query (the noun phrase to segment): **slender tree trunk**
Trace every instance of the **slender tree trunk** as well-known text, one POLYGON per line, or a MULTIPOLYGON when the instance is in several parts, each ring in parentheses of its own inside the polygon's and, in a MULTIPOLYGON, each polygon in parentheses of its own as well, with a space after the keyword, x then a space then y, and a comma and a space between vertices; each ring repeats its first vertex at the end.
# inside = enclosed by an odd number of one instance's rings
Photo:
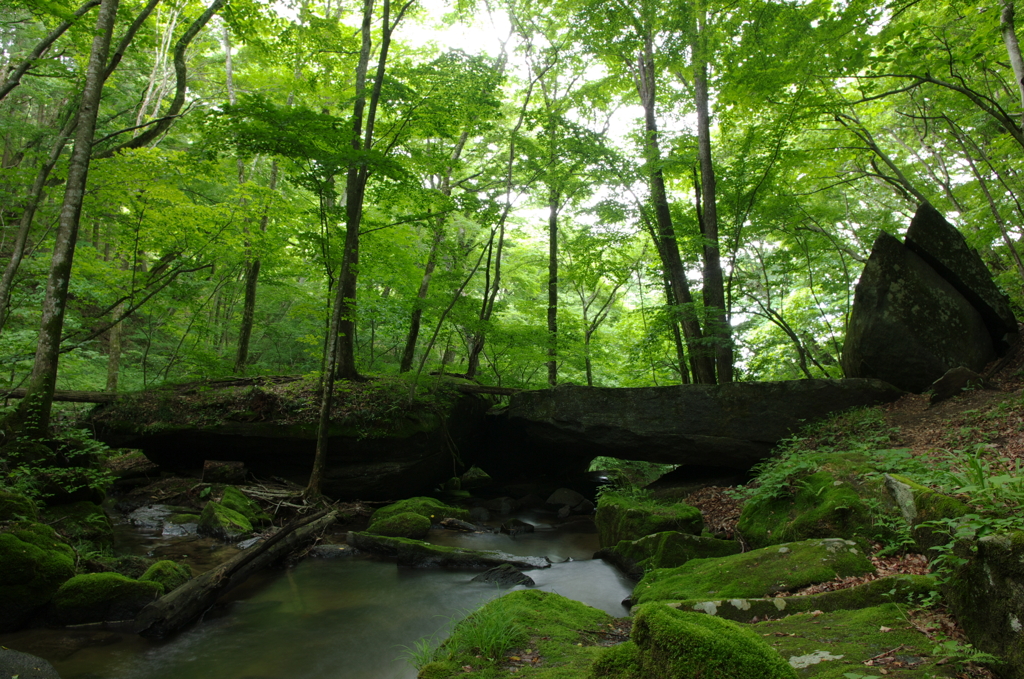
MULTIPOLYGON (((1021 105, 1024 109, 1024 59, 1022 59, 1019 43, 1015 31, 1015 13, 1014 0, 1002 0, 1002 11, 1000 17, 1000 28, 1018 90, 1021 97, 1021 105)), ((1024 119, 1020 125, 1024 130, 1024 119)))
POLYGON ((399 373, 409 372, 412 368, 415 354, 415 350, 422 321, 423 310, 429 290, 429 284, 436 266, 438 254, 443 237, 444 220, 439 216, 435 221, 435 233, 431 244, 417 296, 416 303, 411 315, 410 326, 400 364, 399 373))
POLYGON ((715 363, 713 358, 702 344, 704 335, 693 309, 693 299, 682 263, 667 197, 667 193, 663 173, 660 166, 661 159, 655 110, 655 79, 652 41, 649 35, 645 37, 645 49, 638 61, 637 88, 644 108, 646 133, 645 150, 651 196, 657 226, 655 242, 677 303, 685 306, 680 315, 686 342, 694 369, 695 382, 707 384, 715 384, 715 363))
POLYGON ((59 351, 70 276, 90 161, 90 154, 102 92, 105 67, 119 0, 103 0, 100 6, 80 106, 74 146, 70 157, 64 199, 60 216, 45 294, 37 348, 31 377, 27 386, 28 394, 21 402, 9 423, 24 430, 28 434, 42 437, 47 433, 57 374, 59 351))
POLYGON ((726 306, 723 271, 721 266, 718 229, 716 182, 712 159, 708 86, 707 42, 706 15, 702 3, 698 2, 696 30, 691 47, 693 55, 695 104, 697 109, 698 129, 698 159, 701 177, 701 194, 703 202, 701 225, 704 241, 704 266, 703 303, 707 312, 705 321, 707 334, 715 338, 714 349, 718 383, 732 382, 733 361, 731 329, 726 306))
MULTIPOLYGON (((119 370, 122 347, 121 337, 122 333, 122 325, 119 321, 110 328, 108 338, 108 357, 106 383, 105 390, 109 392, 116 392, 118 388, 119 370)), ((123 312, 124 303, 121 303, 115 308, 114 315, 121 315, 123 312)))
MULTIPOLYGON (((254 322, 258 283, 261 266, 261 260, 258 256, 249 262, 245 272, 243 309, 237 345, 236 359, 234 369, 234 373, 243 373, 248 360, 249 347, 254 322)), ((269 189, 275 191, 278 175, 278 167, 276 161, 272 161, 269 189)), ((265 209, 260 222, 260 230, 262 234, 266 232, 269 220, 269 212, 265 209)))
MULTIPOLYGON (((557 386, 558 344, 558 329, 557 322, 558 300, 558 219, 561 196, 557 189, 551 188, 549 192, 548 205, 549 213, 548 224, 549 246, 548 279, 548 306, 547 310, 548 348, 549 361, 547 365, 548 371, 548 384, 552 387, 557 386)), ((588 385, 591 381, 589 358, 588 354, 587 363, 588 385)))

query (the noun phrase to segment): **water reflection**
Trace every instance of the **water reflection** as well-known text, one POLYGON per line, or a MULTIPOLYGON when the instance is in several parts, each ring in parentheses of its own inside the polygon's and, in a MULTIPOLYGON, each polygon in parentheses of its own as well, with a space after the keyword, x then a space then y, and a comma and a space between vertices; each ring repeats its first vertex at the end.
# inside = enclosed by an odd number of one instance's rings
MULTIPOLYGON (((150 642, 125 633, 101 646, 84 647, 67 657, 56 651, 62 631, 36 630, 0 637, 0 643, 48 658, 64 679, 379 679, 413 679, 417 672, 401 658, 403 647, 424 636, 444 637, 450 623, 502 592, 491 584, 470 582, 475 573, 408 569, 383 561, 358 557, 333 560, 307 560, 290 570, 265 573, 233 592, 228 603, 211 612, 201 623, 165 642, 150 642)), ((494 534, 456 534, 438 531, 431 541, 481 549, 497 549, 522 555, 546 555, 556 560, 589 558, 597 546, 592 524, 552 526, 527 515, 538 531, 515 538, 494 534)), ((619 602, 629 594, 631 585, 603 562, 576 560, 529 572, 541 590, 556 592, 620 616, 627 613, 619 602)))

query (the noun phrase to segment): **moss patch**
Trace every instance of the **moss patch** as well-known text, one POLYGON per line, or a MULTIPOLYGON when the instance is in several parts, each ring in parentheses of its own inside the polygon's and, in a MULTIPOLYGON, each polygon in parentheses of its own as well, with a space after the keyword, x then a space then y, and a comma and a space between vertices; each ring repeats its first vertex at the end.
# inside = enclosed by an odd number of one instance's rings
POLYGON ((738 542, 717 539, 672 531, 666 531, 643 537, 636 540, 619 542, 615 547, 598 552, 596 556, 610 561, 627 575, 635 580, 641 579, 644 573, 654 569, 678 567, 694 558, 714 558, 738 554, 742 549, 738 542))
POLYGON ((115 573, 94 573, 75 576, 63 584, 53 598, 54 619, 61 624, 78 624, 92 622, 126 620, 131 619, 146 605, 161 595, 162 587, 158 583, 135 580, 115 573))
POLYGON ((612 547, 624 540, 635 540, 651 534, 667 531, 673 531, 699 535, 703 527, 703 521, 699 509, 682 503, 667 504, 654 500, 637 499, 618 493, 602 493, 599 499, 595 519, 599 534, 601 547, 612 547))
POLYGON ((797 613, 817 611, 855 610, 890 603, 906 603, 913 604, 920 601, 939 587, 932 576, 912 575, 897 575, 874 580, 855 587, 805 596, 719 599, 715 600, 687 600, 668 604, 678 609, 697 611, 739 622, 780 618, 797 613))
POLYGON ((271 524, 271 517, 263 511, 260 505, 233 486, 228 485, 224 487, 222 496, 219 502, 222 506, 237 512, 246 518, 252 526, 262 526, 271 524))
POLYGON ((7 631, 16 629, 25 623, 34 612, 49 601, 63 583, 75 574, 74 551, 61 540, 52 528, 42 524, 24 523, 15 525, 7 532, 0 534, 0 600, 3 604, 3 613, 0 617, 0 630, 7 631))
POLYGON ((798 676, 825 679, 843 679, 846 673, 880 677, 879 669, 885 669, 887 679, 908 679, 957 676, 953 667, 937 665, 939 659, 930 655, 933 643, 908 622, 903 610, 895 604, 885 604, 860 610, 828 613, 820 615, 804 614, 794 615, 781 620, 759 623, 750 627, 784 658, 802 667, 797 669, 798 676), (876 657, 873 667, 866 667, 863 662, 876 657), (890 651, 892 655, 882 656, 890 651))
POLYGON ((241 514, 216 502, 210 501, 206 506, 201 514, 197 530, 200 534, 207 535, 226 541, 234 540, 253 531, 251 523, 241 514))
POLYGON ((646 575, 634 590, 633 599, 638 603, 662 600, 756 598, 779 592, 788 591, 833 579, 838 576, 850 576, 873 572, 874 568, 854 542, 837 539, 824 539, 789 543, 717 559, 694 559, 677 568, 655 570, 646 575))
POLYGON ((23 520, 32 521, 38 519, 38 509, 35 503, 27 497, 5 490, 0 489, 0 521, 16 521, 23 520))
POLYGON ((509 677, 508 656, 520 657, 527 649, 540 660, 527 666, 517 667, 515 676, 557 678, 584 677, 602 650, 597 644, 599 630, 614 619, 608 614, 557 594, 533 590, 522 590, 509 593, 488 603, 455 627, 452 634, 436 651, 433 661, 422 667, 419 674, 420 679, 450 679, 467 676, 467 665, 471 676, 487 679, 495 679, 509 677), (474 637, 468 628, 484 624, 498 627, 505 621, 512 621, 521 630, 514 643, 501 657, 490 660, 484 657, 472 645, 474 637))
POLYGON ((384 536, 420 539, 426 536, 431 526, 431 519, 413 512, 405 512, 388 516, 375 522, 368 528, 367 532, 384 536))
POLYGON ((192 573, 189 567, 167 560, 161 560, 149 567, 139 579, 144 582, 153 582, 161 586, 161 595, 166 594, 189 581, 192 577, 192 573))
POLYGON ((465 520, 469 519, 469 511, 450 506, 434 498, 426 497, 413 497, 378 509, 372 516, 370 522, 371 527, 378 522, 396 515, 406 513, 418 514, 429 519, 433 523, 439 523, 442 519, 450 517, 465 520))
POLYGON ((113 527, 109 519, 101 507, 90 501, 80 501, 74 503, 50 507, 44 512, 47 522, 63 535, 72 540, 87 540, 99 544, 109 544, 113 538, 113 527))
POLYGON ((738 624, 703 614, 680 611, 655 603, 638 607, 635 612, 632 634, 633 649, 611 651, 609 659, 599 659, 593 668, 592 677, 614 677, 618 679, 673 679, 678 678, 711 679, 796 679, 797 675, 793 668, 757 634, 738 624))

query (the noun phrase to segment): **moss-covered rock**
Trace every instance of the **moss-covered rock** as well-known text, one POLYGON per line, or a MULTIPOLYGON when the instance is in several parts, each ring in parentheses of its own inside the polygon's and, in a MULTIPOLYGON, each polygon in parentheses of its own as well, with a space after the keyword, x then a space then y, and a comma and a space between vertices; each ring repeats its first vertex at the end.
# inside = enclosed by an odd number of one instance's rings
POLYGON ((465 490, 487 486, 492 483, 491 477, 483 470, 476 466, 473 466, 461 475, 461 488, 465 490))
POLYGON ((79 564, 79 572, 99 573, 106 572, 115 572, 130 578, 138 579, 155 563, 153 559, 135 555, 126 555, 112 556, 100 555, 84 561, 79 564))
POLYGON ((38 509, 35 503, 25 496, 6 490, 0 489, 0 521, 35 521, 38 517, 38 509))
POLYGON ((591 676, 597 678, 606 677, 618 679, 797 679, 796 671, 757 634, 735 623, 699 613, 681 611, 656 603, 637 607, 631 637, 634 649, 612 651, 609 659, 599 659, 594 665, 591 676))
POLYGON ((654 533, 670 531, 699 535, 703 527, 702 515, 698 509, 681 502, 668 504, 653 500, 635 498, 619 493, 602 493, 599 499, 595 519, 599 534, 601 548, 614 546, 624 540, 635 540, 654 533))
POLYGON ((540 557, 513 555, 497 551, 483 551, 436 545, 413 539, 375 535, 368 532, 348 532, 346 540, 349 545, 360 550, 396 559, 400 565, 415 568, 442 568, 452 570, 483 570, 507 563, 521 569, 548 568, 551 564, 547 559, 540 557))
POLYGON ((404 512, 387 517, 375 522, 368 528, 367 532, 374 534, 392 537, 400 537, 420 539, 426 536, 431 526, 431 520, 419 514, 410 512, 404 512))
POLYGON ((74 551, 62 541, 52 528, 42 524, 22 523, 13 525, 7 532, 0 533, 0 601, 3 607, 3 613, 0 617, 0 631, 11 631, 25 624, 32 615, 50 600, 64 582, 75 574, 74 551))
POLYGON ((192 579, 192 573, 189 567, 169 560, 161 560, 149 567, 138 580, 145 582, 153 582, 161 586, 161 595, 168 593, 192 579))
POLYGON ((130 620, 146 605, 160 596, 162 592, 162 586, 155 582, 135 580, 115 573, 94 573, 75 576, 63 584, 52 599, 54 621, 63 624, 77 624, 93 622, 130 620))
POLYGON ((911 527, 911 534, 918 550, 926 555, 934 556, 933 547, 947 544, 951 539, 949 532, 940 528, 934 528, 929 522, 962 517, 972 511, 969 506, 952 497, 935 491, 905 476, 892 474, 885 477, 885 485, 906 521, 911 527))
POLYGON ((184 513, 177 513, 169 516, 168 515, 167 522, 178 525, 191 524, 198 524, 200 519, 200 514, 184 513))
POLYGON ((898 575, 877 579, 854 587, 804 596, 691 600, 669 603, 673 608, 702 612, 738 622, 779 618, 797 613, 819 611, 855 610, 890 603, 917 604, 939 588, 933 577, 921 575, 898 575))
POLYGON ((270 516, 264 512, 260 505, 233 486, 224 486, 222 497, 219 501, 221 505, 237 512, 246 518, 252 526, 260 526, 269 525, 272 520, 270 516))
POLYGON ((629 577, 635 580, 641 579, 644 573, 657 568, 670 568, 680 566, 691 559, 700 558, 714 558, 738 554, 742 549, 738 542, 671 531, 665 531, 633 540, 622 541, 612 548, 600 550, 594 557, 604 559, 612 563, 629 577))
POLYGON ((705 599, 758 598, 780 592, 789 591, 836 578, 859 575, 875 571, 873 566, 854 542, 837 539, 822 539, 789 543, 717 559, 693 559, 676 568, 654 570, 647 574, 634 590, 633 598, 636 603, 670 600, 705 599))
POLYGON ((72 540, 88 540, 97 544, 108 544, 112 542, 113 536, 113 525, 101 507, 91 501, 80 501, 68 504, 55 506, 47 508, 44 514, 48 523, 53 526, 63 535, 72 540))
POLYGON ((943 591, 974 646, 985 652, 996 654, 1006 661, 1000 668, 1000 675, 1008 679, 1024 679, 1024 530, 1010 533, 985 536, 972 544, 958 544, 956 553, 966 561, 955 570, 943 591))
POLYGON ((796 669, 798 676, 822 679, 844 679, 852 675, 867 678, 884 676, 902 679, 933 679, 958 676, 953 663, 943 665, 941 657, 932 653, 934 642, 918 630, 907 618, 905 610, 897 604, 885 604, 869 608, 820 614, 806 613, 753 625, 749 628, 771 646, 796 669), (864 666, 867 660, 872 660, 872 667, 864 666))
POLYGON ((509 669, 502 664, 509 655, 520 655, 523 649, 528 649, 540 660, 535 667, 522 667, 516 676, 561 678, 584 677, 593 662, 605 649, 598 645, 601 630, 614 619, 608 614, 557 594, 534 590, 521 590, 512 592, 489 602, 455 627, 452 634, 438 649, 432 661, 421 668, 418 679, 454 679, 469 676, 491 679, 509 676, 509 669), (489 659, 474 646, 476 639, 473 630, 485 625, 496 629, 508 623, 514 625, 514 643, 496 663, 489 659))
POLYGON ((427 518, 433 523, 439 523, 442 519, 450 517, 465 520, 469 519, 469 511, 450 506, 434 498, 426 497, 412 497, 378 509, 371 517, 370 523, 371 527, 378 522, 396 515, 406 513, 418 514, 427 518))
POLYGON ((232 541, 253 531, 253 527, 245 516, 217 502, 212 501, 207 503, 200 517, 199 524, 197 530, 201 535, 208 535, 226 541, 232 541))

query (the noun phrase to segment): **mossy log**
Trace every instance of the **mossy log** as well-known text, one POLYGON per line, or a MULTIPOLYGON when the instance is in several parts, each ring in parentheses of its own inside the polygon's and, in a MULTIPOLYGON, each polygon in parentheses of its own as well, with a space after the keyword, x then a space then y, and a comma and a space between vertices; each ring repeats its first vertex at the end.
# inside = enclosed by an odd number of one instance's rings
POLYGON ((214 604, 219 597, 245 581, 249 576, 274 562, 315 537, 319 532, 335 522, 338 513, 322 511, 304 519, 291 523, 263 542, 239 554, 227 562, 193 579, 147 606, 136 616, 135 631, 141 635, 149 637, 163 637, 182 628, 214 604))

